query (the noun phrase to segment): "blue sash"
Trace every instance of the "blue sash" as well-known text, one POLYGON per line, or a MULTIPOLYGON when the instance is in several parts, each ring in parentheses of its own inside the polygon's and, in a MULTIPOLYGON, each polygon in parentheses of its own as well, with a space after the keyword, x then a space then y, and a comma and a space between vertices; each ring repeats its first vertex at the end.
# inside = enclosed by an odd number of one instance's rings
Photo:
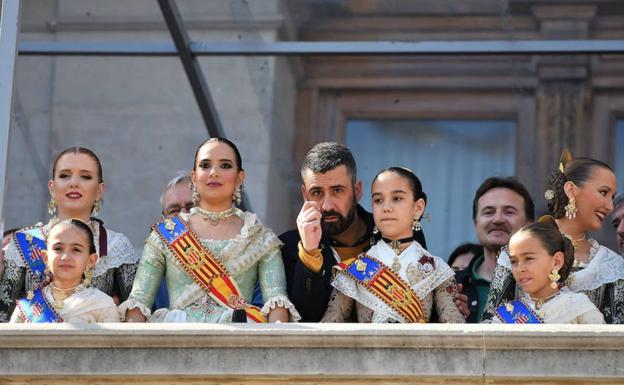
POLYGON ((41 285, 45 279, 45 272, 46 265, 41 254, 46 248, 45 238, 41 228, 37 226, 27 229, 18 231, 13 235, 20 254, 37 286, 41 285))
POLYGON ((17 305, 28 322, 33 323, 59 323, 63 321, 57 314, 45 298, 41 289, 38 289, 34 291, 31 299, 24 298, 17 301, 17 305))
POLYGON ((422 308, 422 301, 406 282, 397 274, 380 261, 366 254, 362 254, 349 263, 342 262, 336 265, 339 274, 343 274, 364 288, 401 316, 408 322, 417 323, 424 323, 427 321, 422 308))
POLYGON ((504 303, 497 308, 496 312, 498 316, 504 323, 517 324, 542 324, 543 322, 540 316, 535 313, 528 305, 521 300, 515 300, 513 301, 504 303))

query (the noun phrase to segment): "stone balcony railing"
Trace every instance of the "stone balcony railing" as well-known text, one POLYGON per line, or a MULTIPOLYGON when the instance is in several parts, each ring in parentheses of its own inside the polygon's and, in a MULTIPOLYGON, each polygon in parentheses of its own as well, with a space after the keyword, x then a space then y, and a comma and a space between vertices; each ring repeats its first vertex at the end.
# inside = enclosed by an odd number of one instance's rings
POLYGON ((331 384, 335 383, 362 384, 605 384, 624 383, 624 325, 461 325, 439 324, 417 325, 313 324, 253 325, 154 324, 100 324, 81 327, 73 325, 4 325, 0 326, 0 384, 171 384, 331 384))

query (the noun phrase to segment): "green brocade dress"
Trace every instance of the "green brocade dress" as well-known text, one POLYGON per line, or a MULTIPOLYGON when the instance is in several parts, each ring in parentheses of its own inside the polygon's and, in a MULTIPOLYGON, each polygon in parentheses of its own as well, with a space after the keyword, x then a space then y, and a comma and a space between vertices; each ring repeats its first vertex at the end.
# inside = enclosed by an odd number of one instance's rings
MULTIPOLYGON (((137 308, 152 322, 183 322, 230 323, 233 310, 220 305, 208 295, 206 291, 190 277, 156 233, 153 231, 145 242, 143 254, 129 298, 119 306, 120 316, 123 320, 127 309, 137 308), (166 277, 170 305, 170 309, 160 309, 152 314, 151 310, 163 275, 166 277)), ((265 316, 276 307, 288 308, 292 322, 301 318, 287 296, 285 274, 280 249, 281 243, 275 234, 258 220, 255 214, 235 209, 235 214, 245 221, 240 232, 235 238, 226 240, 201 239, 200 241, 227 270, 238 286, 247 303, 251 303, 255 286, 259 282, 265 304, 261 310, 265 316)), ((186 221, 196 212, 192 209, 190 214, 180 214, 181 218, 186 221)))

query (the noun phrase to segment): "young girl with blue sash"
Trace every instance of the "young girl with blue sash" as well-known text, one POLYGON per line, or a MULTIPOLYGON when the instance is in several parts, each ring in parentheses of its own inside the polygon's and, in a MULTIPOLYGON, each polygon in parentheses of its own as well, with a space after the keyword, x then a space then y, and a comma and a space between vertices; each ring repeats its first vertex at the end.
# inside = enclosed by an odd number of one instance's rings
MULTIPOLYGON (((574 260, 567 286, 570 291, 584 293, 600 311, 608 324, 624 324, 624 258, 588 236, 592 233, 601 230, 607 218, 613 209, 613 201, 617 188, 617 179, 612 169, 606 164, 598 160, 587 158, 573 158, 567 149, 563 154, 558 168, 553 171, 544 195, 548 203, 549 214, 553 216, 561 233, 571 240, 574 250, 574 260)), ((497 265, 489 292, 482 320, 487 320, 493 318, 496 309, 505 301, 519 298, 523 296, 512 277, 510 257, 502 250, 497 260, 497 265)))
POLYGON ((392 167, 382 171, 374 178, 372 186, 372 209, 378 241, 369 250, 350 261, 339 263, 336 267, 335 277, 332 283, 335 289, 321 322, 341 322, 350 321, 354 308, 358 322, 387 322, 420 323, 429 321, 435 308, 439 322, 450 322, 463 323, 464 319, 455 304, 456 285, 453 270, 439 257, 431 255, 425 248, 425 239, 419 221, 427 204, 420 180, 408 168, 392 167))
MULTIPOLYGON (((11 322, 18 323, 56 323, 60 322, 77 323, 119 322, 117 308, 112 298, 96 288, 90 285, 94 266, 97 260, 97 255, 92 232, 88 225, 77 219, 60 221, 50 228, 47 240, 47 250, 41 254, 46 264, 45 273, 45 280, 42 286, 29 293, 27 297, 19 300, 11 318, 11 322)), ((25 241, 33 242, 34 238, 30 238, 25 241)))
POLYGON ((520 298, 501 304, 495 311, 494 323, 537 323, 582 324, 605 323, 604 318, 602 314, 584 293, 573 293, 564 285, 569 276, 574 262, 574 248, 572 242, 560 232, 553 217, 544 215, 539 222, 526 226, 513 235, 506 251, 509 256, 513 278, 524 292, 520 298))

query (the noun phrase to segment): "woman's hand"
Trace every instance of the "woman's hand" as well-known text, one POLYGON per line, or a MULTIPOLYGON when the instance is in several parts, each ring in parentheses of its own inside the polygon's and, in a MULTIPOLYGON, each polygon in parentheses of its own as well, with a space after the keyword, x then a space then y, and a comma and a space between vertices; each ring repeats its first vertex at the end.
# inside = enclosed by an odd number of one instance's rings
POLYGON ((289 313, 287 309, 283 307, 277 307, 269 311, 268 317, 268 321, 272 323, 278 322, 283 323, 284 323, 288 322, 289 318, 289 313))
POLYGON ((132 322, 146 322, 147 320, 146 318, 138 308, 134 308, 126 310, 125 322, 131 323, 132 322))

